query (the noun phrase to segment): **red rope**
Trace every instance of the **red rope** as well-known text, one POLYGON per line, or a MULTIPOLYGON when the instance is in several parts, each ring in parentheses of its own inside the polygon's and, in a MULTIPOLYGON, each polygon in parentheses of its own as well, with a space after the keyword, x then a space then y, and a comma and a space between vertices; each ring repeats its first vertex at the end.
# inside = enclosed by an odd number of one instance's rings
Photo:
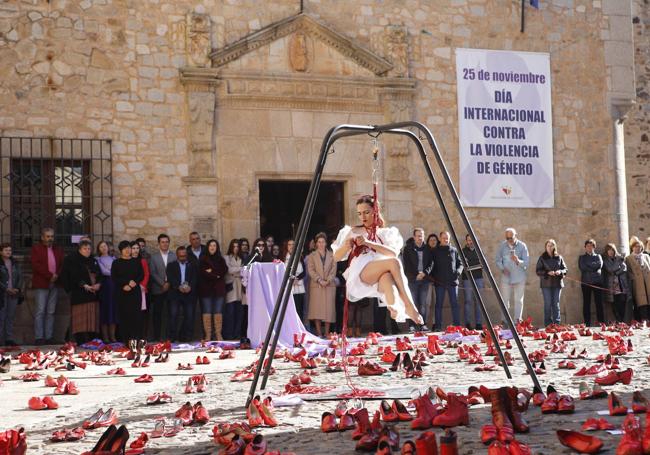
MULTIPOLYGON (((352 393, 339 395, 340 398, 369 398, 383 396, 384 392, 379 392, 366 389, 360 389, 355 386, 353 382, 348 368, 347 355, 347 329, 349 313, 349 303, 346 290, 343 311, 343 321, 341 339, 341 348, 342 364, 347 385, 351 389, 352 393)), ((377 183, 373 183, 373 221, 370 228, 366 228, 368 235, 367 239, 371 241, 377 241, 378 239, 376 234, 379 223, 379 209, 377 195, 377 183)), ((363 246, 355 245, 348 257, 348 267, 354 258, 365 252, 369 248, 363 244, 363 246)))

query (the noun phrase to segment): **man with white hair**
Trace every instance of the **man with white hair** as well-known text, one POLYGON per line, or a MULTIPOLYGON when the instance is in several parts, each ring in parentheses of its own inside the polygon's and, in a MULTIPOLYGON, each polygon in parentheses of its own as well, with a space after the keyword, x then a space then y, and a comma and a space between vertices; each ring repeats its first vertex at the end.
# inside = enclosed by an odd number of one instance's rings
POLYGON ((517 238, 517 231, 513 228, 507 228, 505 231, 505 239, 499 247, 496 257, 496 266, 502 273, 500 285, 500 291, 510 315, 515 322, 523 320, 523 315, 524 293, 526 282, 526 274, 529 264, 529 254, 526 244, 517 238))

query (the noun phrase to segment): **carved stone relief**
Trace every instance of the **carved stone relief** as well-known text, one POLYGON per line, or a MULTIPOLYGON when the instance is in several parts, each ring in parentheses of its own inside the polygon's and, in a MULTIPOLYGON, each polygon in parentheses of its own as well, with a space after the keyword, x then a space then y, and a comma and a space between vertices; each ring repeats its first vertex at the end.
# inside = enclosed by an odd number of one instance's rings
POLYGON ((210 57, 211 47, 210 43, 211 29, 210 17, 206 14, 192 13, 187 16, 186 40, 188 59, 188 65, 198 67, 210 67, 210 57))
POLYGON ((291 67, 294 71, 301 72, 307 71, 310 61, 309 50, 309 38, 304 32, 296 32, 291 38, 289 44, 289 59, 291 67))
POLYGON ((389 74, 390 76, 397 77, 408 77, 408 59, 409 55, 408 42, 408 33, 406 27, 398 25, 390 25, 385 32, 385 53, 393 63, 393 67, 389 74))
POLYGON ((212 91, 188 91, 187 95, 188 99, 190 140, 191 159, 190 164, 190 175, 195 176, 213 176, 215 171, 213 163, 212 142, 212 136, 214 113, 215 93, 212 91))
MULTIPOLYGON (((410 148, 410 141, 404 137, 390 136, 385 139, 386 143, 387 156, 386 165, 386 178, 387 182, 391 188, 408 188, 414 185, 410 182, 411 174, 409 170, 410 148)), ((409 91, 385 92, 382 97, 385 111, 386 122, 393 123, 411 120, 413 104, 412 93, 409 91)))

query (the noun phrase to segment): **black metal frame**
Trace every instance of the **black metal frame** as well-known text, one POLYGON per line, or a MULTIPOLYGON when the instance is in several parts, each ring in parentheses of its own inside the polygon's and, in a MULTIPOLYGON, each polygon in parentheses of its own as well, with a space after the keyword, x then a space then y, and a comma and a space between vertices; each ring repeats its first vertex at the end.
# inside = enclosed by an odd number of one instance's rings
POLYGON ((28 253, 30 244, 40 240, 40 229, 47 226, 56 228, 57 210, 71 213, 80 208, 82 213, 76 220, 81 223, 83 232, 71 232, 65 224, 65 215, 61 221, 64 228, 55 229, 55 242, 67 249, 74 248, 69 239, 71 235, 89 234, 94 240, 112 241, 113 234, 112 215, 112 144, 110 139, 88 139, 33 137, 18 137, 0 136, 0 217, 0 240, 11 243, 16 254, 28 253), (73 187, 81 189, 81 195, 70 196, 70 192, 73 187), (80 168, 81 172, 77 174, 74 168, 80 168))
MULTIPOLYGON (((425 138, 436 160, 450 195, 466 230, 473 241, 477 252, 480 264, 493 290, 505 321, 510 329, 523 361, 536 389, 541 390, 541 386, 506 307, 488 263, 454 186, 432 134, 426 126, 418 122, 410 121, 390 124, 370 126, 344 124, 331 128, 323 140, 318 161, 305 203, 297 232, 295 251, 302 251, 306 240, 307 229, 312 215, 329 150, 338 139, 361 135, 395 134, 409 138, 416 146, 448 227, 455 243, 461 245, 438 184, 434 175, 423 143, 418 135, 405 128, 414 128, 425 138)), ((266 386, 283 321, 285 316, 291 291, 297 268, 299 255, 294 254, 290 258, 275 304, 246 404, 247 407, 255 395, 262 368, 264 368, 264 375, 260 389, 264 390, 266 386)), ((471 273, 468 276, 482 313, 507 377, 512 378, 496 336, 493 325, 475 281, 471 273)), ((468 262, 461 249, 462 264, 467 268, 468 262)))

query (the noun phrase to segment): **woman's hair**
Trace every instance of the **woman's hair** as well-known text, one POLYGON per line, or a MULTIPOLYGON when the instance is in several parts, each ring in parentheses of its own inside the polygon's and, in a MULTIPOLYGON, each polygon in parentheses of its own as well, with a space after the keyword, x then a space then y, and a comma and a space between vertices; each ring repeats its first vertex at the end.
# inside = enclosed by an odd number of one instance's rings
POLYGON ((436 239, 436 243, 438 244, 440 243, 439 238, 434 232, 427 237, 427 242, 426 240, 427 245, 428 245, 432 237, 436 239))
POLYGON ((110 248, 107 242, 103 240, 97 244, 96 251, 97 256, 100 257, 101 255, 101 253, 100 248, 102 244, 105 244, 107 247, 107 254, 109 254, 110 250, 110 248))
POLYGON ((266 244, 265 239, 260 237, 255 240, 251 247, 251 251, 257 248, 258 243, 262 243, 264 244, 264 248, 266 248, 266 244))
POLYGON ((137 240, 130 242, 131 249, 132 248, 135 246, 137 246, 139 251, 138 254, 137 258, 141 258, 142 252, 142 251, 140 248, 140 246, 137 240))
POLYGON ((377 211, 378 219, 377 223, 377 227, 384 227, 385 223, 380 208, 379 203, 375 204, 375 201, 372 195, 364 195, 356 200, 356 205, 363 204, 368 204, 372 208, 377 211))
POLYGON ((123 240, 119 242, 118 246, 118 250, 121 252, 128 247, 130 247, 132 243, 127 240, 123 240))
POLYGON ((585 247, 590 244, 591 244, 595 249, 597 245, 595 240, 590 238, 585 241, 584 244, 585 247))
POLYGON ((559 256, 559 254, 557 250, 557 244, 555 240, 553 239, 548 239, 545 243, 544 254, 548 254, 546 250, 546 246, 550 243, 552 245, 553 249, 553 256, 555 257, 559 256))
POLYGON ((325 232, 320 232, 316 234, 314 238, 314 243, 316 244, 320 238, 322 238, 326 241, 325 242, 327 246, 327 236, 325 232))
POLYGON ((640 246, 642 252, 644 251, 644 247, 643 243, 638 239, 639 238, 633 237, 633 239, 630 243, 630 251, 633 251, 634 247, 638 245, 640 246))
POLYGON ((216 251, 214 255, 219 255, 221 254, 219 242, 215 239, 210 239, 206 244, 206 251, 208 255, 210 255, 209 251, 209 247, 211 243, 215 243, 217 247, 216 251))
POLYGON ((610 249, 611 250, 614 252, 614 256, 618 256, 619 254, 615 245, 616 244, 611 243, 607 243, 605 247, 603 252, 603 256, 606 257, 608 257, 608 253, 610 249))
POLYGON ((234 247, 235 245, 239 245, 240 249, 237 256, 241 256, 241 243, 240 239, 232 239, 229 243, 229 245, 227 251, 227 255, 229 256, 233 256, 234 254, 234 247))
POLYGON ((91 251, 92 251, 92 242, 88 240, 81 240, 78 245, 78 249, 81 250, 82 247, 86 247, 86 246, 90 247, 91 251))
POLYGON ((11 246, 11 244, 7 242, 2 242, 4 243, 0 243, 0 251, 4 250, 6 248, 10 248, 11 246))

